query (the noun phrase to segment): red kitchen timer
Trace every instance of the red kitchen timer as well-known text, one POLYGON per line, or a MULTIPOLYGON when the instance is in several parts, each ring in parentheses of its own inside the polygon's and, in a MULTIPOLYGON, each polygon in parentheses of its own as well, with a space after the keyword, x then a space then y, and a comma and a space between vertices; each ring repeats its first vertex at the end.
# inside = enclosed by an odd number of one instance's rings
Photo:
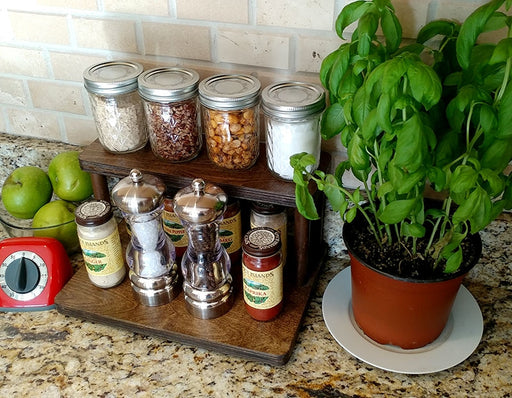
POLYGON ((14 311, 43 310, 54 308, 54 299, 57 294, 71 277, 73 272, 69 258, 63 245, 57 239, 42 237, 16 237, 0 240, 0 311, 14 311))

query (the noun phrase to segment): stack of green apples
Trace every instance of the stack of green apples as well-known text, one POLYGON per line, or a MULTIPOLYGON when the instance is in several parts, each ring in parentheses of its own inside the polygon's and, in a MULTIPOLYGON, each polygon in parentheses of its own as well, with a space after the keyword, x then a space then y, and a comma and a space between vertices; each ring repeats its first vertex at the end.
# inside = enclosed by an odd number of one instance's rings
POLYGON ((21 166, 12 171, 2 185, 2 202, 7 212, 16 219, 25 220, 31 220, 31 226, 34 236, 43 236, 56 238, 68 249, 76 249, 78 245, 78 239, 74 220, 77 203, 86 199, 92 195, 92 186, 90 174, 81 169, 78 151, 67 151, 57 154, 50 162, 47 172, 37 166, 21 166))

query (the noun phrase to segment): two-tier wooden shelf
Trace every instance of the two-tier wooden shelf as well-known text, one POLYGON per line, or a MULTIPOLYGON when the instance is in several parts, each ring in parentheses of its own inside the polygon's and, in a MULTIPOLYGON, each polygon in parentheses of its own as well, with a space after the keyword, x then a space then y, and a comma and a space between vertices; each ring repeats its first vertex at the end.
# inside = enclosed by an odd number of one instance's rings
MULTIPOLYGON (((125 178, 134 167, 143 173, 160 177, 170 189, 179 189, 189 185, 195 177, 220 186, 228 196, 246 201, 260 201, 281 205, 293 209, 293 230, 289 240, 288 260, 285 270, 285 304, 282 313, 275 319, 269 322, 256 322, 245 311, 241 289, 241 281, 235 280, 235 304, 228 313, 216 319, 204 320, 194 318, 187 312, 182 293, 168 305, 149 307, 139 304, 135 298, 128 280, 111 289, 101 289, 91 285, 84 267, 79 270, 57 296, 55 301, 58 310, 65 314, 124 328, 143 334, 157 335, 175 341, 276 365, 287 363, 293 349, 301 322, 326 251, 322 235, 322 220, 308 221, 295 209, 295 183, 281 180, 272 175, 266 165, 265 145, 261 144, 259 161, 249 170, 228 170, 217 167, 210 162, 204 150, 199 157, 189 162, 174 164, 155 157, 149 146, 131 154, 116 155, 105 151, 99 142, 95 141, 80 154, 80 162, 83 169, 92 175, 95 198, 110 200, 107 177, 125 178)), ((319 169, 328 170, 330 156, 323 152, 319 169)), ((324 205, 321 195, 317 192, 317 203, 321 211, 324 205)))

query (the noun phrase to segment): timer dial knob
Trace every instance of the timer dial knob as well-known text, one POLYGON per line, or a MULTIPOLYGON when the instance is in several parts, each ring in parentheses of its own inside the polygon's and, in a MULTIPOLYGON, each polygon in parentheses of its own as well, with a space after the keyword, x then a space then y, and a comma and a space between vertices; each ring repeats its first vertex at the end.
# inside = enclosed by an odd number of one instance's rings
POLYGON ((37 297, 45 288, 48 281, 48 272, 46 264, 40 256, 33 252, 25 250, 21 250, 13 253, 4 260, 0 267, 0 287, 7 296, 13 299, 21 301, 28 301, 37 297))

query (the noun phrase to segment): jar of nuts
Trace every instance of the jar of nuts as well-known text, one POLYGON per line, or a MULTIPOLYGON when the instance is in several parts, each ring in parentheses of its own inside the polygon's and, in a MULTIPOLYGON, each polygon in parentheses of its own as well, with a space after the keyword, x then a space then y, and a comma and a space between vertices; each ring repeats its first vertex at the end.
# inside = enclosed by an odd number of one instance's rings
POLYGON ((149 70, 142 73, 138 78, 139 94, 143 99, 146 118, 148 126, 150 144, 153 152, 157 157, 174 162, 182 162, 190 160, 196 157, 200 151, 202 144, 202 136, 200 127, 199 108, 197 97, 199 78, 199 74, 194 70, 178 67, 163 67, 149 70))
POLYGON ((248 75, 230 75, 222 74, 209 77, 199 84, 199 98, 201 105, 202 120, 208 156, 213 163, 221 167, 229 169, 247 169, 254 165, 259 155, 259 96, 261 84, 255 77, 248 75))
POLYGON ((109 61, 93 65, 85 70, 83 75, 85 87, 89 95, 100 143, 108 151, 114 153, 127 153, 137 151, 146 145, 148 137, 142 102, 137 90, 137 78, 143 71, 143 67, 140 63, 125 61, 109 61))

